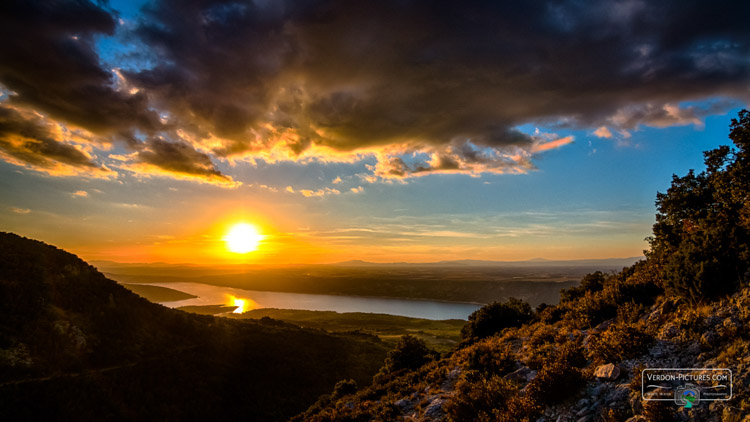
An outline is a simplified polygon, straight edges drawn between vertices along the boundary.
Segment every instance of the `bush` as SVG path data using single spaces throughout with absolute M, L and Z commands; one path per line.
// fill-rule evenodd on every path
M 568 303 L 569 310 L 565 317 L 569 324 L 576 328 L 584 329 L 593 327 L 608 319 L 614 318 L 617 314 L 618 305 L 611 296 L 602 291 L 595 293 L 588 292 L 582 297 L 576 301 Z
M 552 324 L 559 321 L 563 318 L 565 312 L 565 308 L 561 306 L 548 305 L 544 307 L 538 307 L 536 311 L 536 316 L 539 321 L 549 324 Z
M 469 322 L 462 328 L 462 336 L 464 340 L 475 340 L 489 337 L 507 328 L 518 327 L 528 322 L 532 319 L 532 311 L 529 304 L 518 299 L 511 298 L 505 303 L 494 302 L 481 308 L 474 312 L 469 317 Z
M 466 373 L 456 382 L 454 394 L 446 402 L 444 407 L 450 420 L 458 422 L 479 420 L 484 421 L 495 420 L 498 412 L 506 407 L 506 401 L 517 393 L 516 387 L 510 382 L 494 375 L 486 378 L 476 372 L 471 371 Z
M 570 365 L 566 362 L 550 359 L 538 372 L 536 377 L 529 383 L 526 389 L 526 396 L 534 402 L 543 406 L 549 405 L 560 402 L 578 392 L 585 383 L 581 370 Z
M 351 379 L 347 380 L 342 380 L 338 382 L 335 386 L 333 391 L 332 398 L 337 399 L 344 396 L 356 393 L 357 389 L 357 384 L 355 380 Z
M 583 296 L 587 292 L 594 292 L 601 291 L 607 278 L 604 273 L 600 271 L 596 271 L 596 272 L 585 275 L 581 281 L 580 286 L 561 290 L 560 298 L 562 303 L 563 302 L 574 300 Z
M 471 347 L 467 356 L 467 369 L 478 371 L 486 376 L 493 375 L 504 375 L 515 370 L 516 364 L 516 358 L 514 353 L 507 347 L 502 347 L 496 344 L 480 343 Z
M 422 340 L 410 335 L 404 335 L 394 349 L 390 352 L 385 362 L 384 372 L 395 372 L 401 370 L 414 370 L 435 359 L 438 354 L 427 347 L 426 343 Z
M 606 330 L 602 332 L 592 334 L 588 343 L 588 348 L 589 358 L 596 363 L 604 363 L 619 362 L 623 360 L 633 358 L 642 355 L 647 351 L 648 347 L 653 341 L 653 337 L 642 331 L 636 324 L 628 323 L 617 323 L 612 325 Z

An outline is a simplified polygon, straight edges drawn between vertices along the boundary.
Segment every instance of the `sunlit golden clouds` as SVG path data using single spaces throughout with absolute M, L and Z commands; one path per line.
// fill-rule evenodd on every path
M 82 176 L 98 178 L 107 178 L 115 176 L 115 173 L 104 165 L 97 164 L 89 138 L 82 134 L 83 131 L 74 131 L 38 113 L 22 108 L 0 105 L 0 158 L 12 164 L 54 176 Z M 96 147 L 107 149 L 106 143 L 102 142 Z

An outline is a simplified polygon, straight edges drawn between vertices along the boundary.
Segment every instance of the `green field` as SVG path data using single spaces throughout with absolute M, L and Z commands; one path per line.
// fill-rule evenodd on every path
M 267 317 L 291 323 L 304 327 L 324 330 L 330 332 L 344 332 L 359 331 L 375 335 L 385 342 L 395 344 L 402 335 L 410 334 L 425 340 L 430 347 L 442 353 L 451 350 L 460 339 L 460 331 L 466 320 L 432 320 L 382 314 L 360 313 L 339 313 L 331 311 L 315 311 L 276 309 L 267 308 L 254 310 L 240 314 L 230 314 L 224 315 L 233 318 L 247 318 L 258 319 Z

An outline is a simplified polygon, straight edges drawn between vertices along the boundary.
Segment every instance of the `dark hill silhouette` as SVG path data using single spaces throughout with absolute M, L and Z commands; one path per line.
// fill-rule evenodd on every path
M 330 391 L 339 379 L 353 378 L 361 385 L 366 385 L 382 364 L 386 354 L 385 347 L 375 338 L 362 335 L 336 335 L 306 329 L 271 319 L 238 321 L 186 313 L 151 303 L 114 282 L 74 255 L 45 244 L 8 233 L 0 233 L 0 413 L 4 420 L 159 420 L 283 420 L 306 408 L 321 394 Z

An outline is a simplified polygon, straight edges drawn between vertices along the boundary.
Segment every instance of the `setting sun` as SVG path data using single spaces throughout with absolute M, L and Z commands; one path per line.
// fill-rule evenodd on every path
M 224 238 L 227 245 L 228 250 L 232 252 L 242 254 L 254 251 L 258 249 L 259 242 L 265 237 L 258 233 L 257 229 L 252 225 L 245 223 L 238 223 L 233 226 Z

